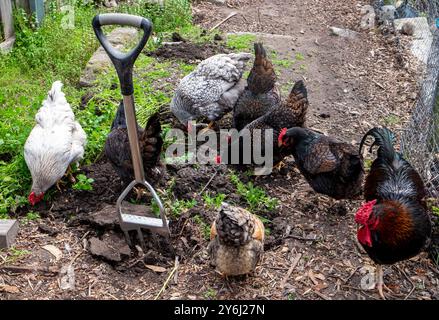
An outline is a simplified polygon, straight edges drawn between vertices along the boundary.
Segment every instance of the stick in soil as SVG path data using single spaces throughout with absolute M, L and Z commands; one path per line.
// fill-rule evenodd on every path
M 280 286 L 282 290 L 285 287 L 286 283 L 291 275 L 293 271 L 299 262 L 301 258 L 302 254 L 300 253 L 298 253 L 293 261 L 291 266 L 287 272 L 287 273 L 283 280 L 282 279 Z
M 214 30 L 220 26 L 231 18 L 238 14 L 238 12 L 232 12 L 231 14 L 224 19 L 214 26 L 209 30 L 210 32 Z
M 169 282 L 173 275 L 176 271 L 179 266 L 179 260 L 177 255 L 175 258 L 175 263 L 174 267 L 167 278 L 162 287 L 154 299 L 155 300 L 157 300 L 162 293 L 163 293 L 167 286 Z

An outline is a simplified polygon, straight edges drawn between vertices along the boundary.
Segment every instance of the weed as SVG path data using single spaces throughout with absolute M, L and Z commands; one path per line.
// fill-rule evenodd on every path
M 248 34 L 245 34 L 241 35 L 229 35 L 227 41 L 227 46 L 230 48 L 240 51 L 253 51 L 253 45 L 256 40 L 256 36 L 254 35 Z
M 77 178 L 77 182 L 73 185 L 73 189 L 77 190 L 81 190 L 88 191 L 93 190 L 93 188 L 92 184 L 94 181 L 95 180 L 91 178 L 87 178 L 87 176 L 83 174 L 79 174 L 76 178 Z
M 22 249 L 18 249 L 14 247 L 11 247 L 8 252 L 8 257 L 6 258 L 6 262 L 9 263 L 13 263 L 25 256 L 30 254 L 31 252 L 27 250 Z
M 181 215 L 181 213 L 186 211 L 196 206 L 197 205 L 197 201 L 194 199 L 190 199 L 192 200 L 176 200 L 172 203 L 171 208 L 171 214 L 175 217 L 177 217 Z
M 203 196 L 203 198 L 204 202 L 208 208 L 220 208 L 222 203 L 226 197 L 226 195 L 221 193 L 217 194 L 215 197 L 211 197 L 209 193 L 205 193 Z
M 193 218 L 194 222 L 198 224 L 201 228 L 202 233 L 205 239 L 205 240 L 209 240 L 210 236 L 210 226 L 203 220 L 201 216 L 197 215 L 196 214 Z
M 400 118 L 397 116 L 393 114 L 390 114 L 390 115 L 384 118 L 384 123 L 388 126 L 395 125 L 400 123 Z
M 216 299 L 217 294 L 216 290 L 212 289 L 214 288 L 210 288 L 205 291 L 204 296 L 207 299 Z
M 295 56 L 295 60 L 300 61 L 306 60 L 305 59 L 305 58 L 303 54 L 301 53 L 296 53 Z
M 252 182 L 248 182 L 247 184 L 242 183 L 239 178 L 236 174 L 231 174 L 230 178 L 232 182 L 235 186 L 239 195 L 244 198 L 249 206 L 249 210 L 253 212 L 262 211 L 273 211 L 278 204 L 278 199 L 267 196 L 264 190 L 258 187 L 254 186 Z
M 279 59 L 275 59 L 271 61 L 273 62 L 273 64 L 287 69 L 291 67 L 294 63 L 295 62 L 287 59 L 277 60 Z
M 37 212 L 29 211 L 26 215 L 25 219 L 28 223 L 28 221 L 33 221 L 37 220 L 41 218 L 39 213 Z

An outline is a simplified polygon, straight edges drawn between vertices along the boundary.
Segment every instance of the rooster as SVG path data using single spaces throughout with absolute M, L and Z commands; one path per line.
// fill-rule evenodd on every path
M 133 167 L 124 108 L 122 101 L 118 109 L 105 143 L 104 151 L 107 158 L 111 163 L 113 167 L 122 180 L 125 185 L 129 184 L 134 178 Z M 160 169 L 160 155 L 163 143 L 161 135 L 161 127 L 158 114 L 154 114 L 149 119 L 144 129 L 137 127 L 140 149 L 144 167 L 145 175 L 153 184 L 159 181 L 162 173 Z
M 379 146 L 377 157 L 372 164 L 370 172 L 366 179 L 364 194 L 366 203 L 362 205 L 355 215 L 355 220 L 360 226 L 357 232 L 357 238 L 370 257 L 377 265 L 377 286 L 380 296 L 385 299 L 383 292 L 383 264 L 393 264 L 414 257 L 428 245 L 432 229 L 431 223 L 424 199 L 426 195 L 426 189 L 420 175 L 402 155 L 394 150 L 393 144 L 394 136 L 392 132 L 385 128 L 373 128 L 366 133 L 360 144 L 360 154 L 365 141 L 368 136 L 373 136 L 375 140 L 371 147 L 375 145 Z
M 25 143 L 24 150 L 24 158 L 32 176 L 32 185 L 30 194 L 28 198 L 31 205 L 34 205 L 43 199 L 45 192 L 62 178 L 71 164 L 77 162 L 83 158 L 86 141 L 86 134 L 79 123 L 75 120 L 75 116 L 61 89 L 63 85 L 60 81 L 54 81 L 52 87 L 38 112 L 35 117 L 36 123 Z
M 326 136 L 313 130 L 297 127 L 285 129 L 280 132 L 278 145 L 291 149 L 297 166 L 314 191 L 327 195 L 335 199 L 351 199 L 361 194 L 364 171 L 362 157 L 355 148 L 351 145 L 331 137 Z
M 261 43 L 254 43 L 255 57 L 253 68 L 251 70 L 247 80 L 247 86 L 239 98 L 234 108 L 233 117 L 233 127 L 240 130 L 254 120 L 267 113 L 270 109 L 279 105 L 280 101 L 280 95 L 278 90 L 275 86 L 276 80 L 276 75 L 272 63 L 267 57 L 266 51 Z
M 173 113 L 183 125 L 185 125 L 188 131 L 192 130 L 191 121 L 203 118 L 207 118 L 211 121 L 209 128 L 212 126 L 213 122 L 219 120 L 226 114 L 231 111 L 240 95 L 244 91 L 245 85 L 245 81 L 242 76 L 246 63 L 252 55 L 248 53 L 232 53 L 228 54 L 219 54 L 211 57 L 201 62 L 194 71 L 183 78 L 176 90 L 171 103 L 170 108 Z
M 305 120 L 309 104 L 307 96 L 307 90 L 303 81 L 297 81 L 290 92 L 289 97 L 278 106 L 272 109 L 267 113 L 245 126 L 238 136 L 233 139 L 230 136 L 230 144 L 227 151 L 227 164 L 237 164 L 244 170 L 246 163 L 245 155 L 243 150 L 245 146 L 245 139 L 250 146 L 261 145 L 261 154 L 267 155 L 271 151 L 273 156 L 273 165 L 278 166 L 284 158 L 290 154 L 290 150 L 287 148 L 279 147 L 278 142 L 279 135 L 284 127 L 304 126 Z M 272 150 L 268 150 L 264 150 L 265 142 L 265 134 L 266 130 L 273 130 L 272 143 Z M 239 159 L 238 164 L 231 153 L 235 150 L 239 150 Z M 220 156 L 215 162 L 220 163 L 226 160 L 224 156 Z M 257 134 L 255 130 L 260 130 L 261 135 Z M 250 162 L 254 164 L 254 159 L 252 158 Z M 250 154 L 253 156 L 253 150 Z
M 211 265 L 215 267 L 218 272 L 224 276 L 236 276 L 251 273 L 255 268 L 261 258 L 263 253 L 265 232 L 263 223 L 259 218 L 242 208 L 233 206 L 223 202 L 217 218 L 211 227 L 210 240 L 208 250 L 211 260 Z

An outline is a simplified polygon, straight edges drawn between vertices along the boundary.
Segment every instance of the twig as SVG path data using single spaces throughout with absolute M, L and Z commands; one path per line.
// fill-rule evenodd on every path
M 154 299 L 155 300 L 157 300 L 162 293 L 166 288 L 169 282 L 173 275 L 176 271 L 179 266 L 179 260 L 177 255 L 175 258 L 175 263 L 174 267 L 167 278 L 162 287 Z
M 393 266 L 397 268 L 399 272 L 403 274 L 407 280 L 408 280 L 412 287 L 409 293 L 405 296 L 404 300 L 406 300 L 411 296 L 414 291 L 416 287 L 409 277 L 408 276 L 404 270 L 403 270 L 398 266 Z
M 332 300 L 331 298 L 323 294 L 316 290 L 313 290 L 314 293 L 324 300 Z
M 200 195 L 202 195 L 205 190 L 210 184 L 216 175 L 217 175 L 218 171 L 216 169 L 214 173 L 212 176 L 205 186 L 203 188 L 199 194 Z
M 372 79 L 373 82 L 379 87 L 384 90 L 385 90 L 385 87 L 383 85 Z
M 286 283 L 291 275 L 293 271 L 299 262 L 301 258 L 302 254 L 300 253 L 298 253 L 293 261 L 291 266 L 287 272 L 287 273 L 281 282 L 280 286 L 282 290 L 285 287 Z
M 357 267 L 349 276 L 347 279 L 341 279 L 344 281 L 345 285 L 353 276 L 360 268 L 361 267 Z
M 210 32 L 214 30 L 220 26 L 231 18 L 238 14 L 238 12 L 232 12 L 231 14 L 214 26 L 209 30 Z
M 308 241 L 317 242 L 322 241 L 317 239 L 313 239 L 297 236 L 293 235 L 289 235 L 282 238 L 285 239 L 289 239 L 289 238 L 298 240 L 303 241 Z
M 37 267 L 19 266 L 2 266 L 1 268 L 0 266 L 0 271 L 22 272 L 27 272 L 34 273 L 32 272 L 51 273 L 59 273 L 59 271 L 57 268 L 49 267 L 44 268 L 42 267 Z

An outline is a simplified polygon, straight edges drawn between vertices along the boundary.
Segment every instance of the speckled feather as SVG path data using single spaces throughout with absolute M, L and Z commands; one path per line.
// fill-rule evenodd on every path
M 211 259 L 211 263 L 218 271 L 224 275 L 229 276 L 245 274 L 252 272 L 260 260 L 263 253 L 264 236 L 264 227 L 259 218 L 242 208 L 223 203 L 217 218 L 211 228 L 211 241 L 208 247 L 208 251 Z
M 185 124 L 189 121 L 198 119 L 204 117 L 212 121 L 221 119 L 224 115 L 232 110 L 239 96 L 243 91 L 245 87 L 245 81 L 241 79 L 247 61 L 251 58 L 251 54 L 245 53 L 233 53 L 229 54 L 219 54 L 202 61 L 193 72 L 183 78 L 176 90 L 171 103 L 171 110 L 181 123 Z

